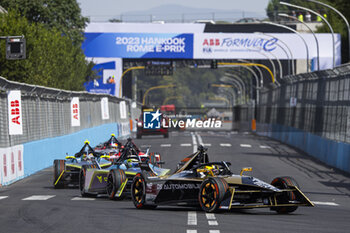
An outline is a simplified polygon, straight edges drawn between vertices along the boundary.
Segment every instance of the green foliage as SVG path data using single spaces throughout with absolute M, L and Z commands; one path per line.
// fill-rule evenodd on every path
M 23 60 L 5 60 L 5 41 L 1 41 L 0 48 L 1 53 L 0 60 L 0 75 L 10 80 L 51 87 L 72 90 L 83 90 L 83 84 L 87 76 L 92 75 L 91 66 L 86 60 L 80 46 L 73 44 L 71 40 L 66 36 L 62 35 L 61 31 L 55 28 L 48 29 L 43 23 L 31 23 L 24 17 L 14 10 L 10 10 L 8 14 L 4 14 L 0 15 L 0 32 L 1 36 L 16 35 L 24 35 L 26 39 L 27 49 L 27 59 Z
M 42 23 L 48 28 L 56 28 L 65 35 L 67 35 L 73 42 L 78 44 L 83 41 L 83 31 L 85 27 L 89 20 L 81 15 L 81 10 L 76 0 L 0 0 L 0 5 L 7 10 L 16 9 L 20 12 L 20 14 L 26 17 L 29 22 L 38 23 Z

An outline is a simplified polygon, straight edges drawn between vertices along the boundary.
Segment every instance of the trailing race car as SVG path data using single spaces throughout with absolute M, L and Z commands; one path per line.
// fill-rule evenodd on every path
M 243 168 L 239 176 L 234 174 L 229 169 L 230 163 L 225 161 L 217 162 L 208 162 L 207 149 L 199 146 L 198 151 L 191 156 L 174 174 L 162 176 L 156 174 L 151 167 L 146 164 L 141 165 L 142 172 L 138 173 L 134 178 L 131 188 L 131 197 L 136 208 L 154 208 L 158 205 L 179 205 L 196 206 L 200 205 L 203 210 L 207 212 L 214 212 L 221 209 L 226 210 L 237 208 L 252 208 L 267 207 L 279 213 L 289 213 L 294 211 L 300 206 L 313 206 L 313 203 L 300 191 L 296 182 L 291 177 L 280 177 L 276 178 L 269 184 L 250 176 L 243 176 L 243 171 L 251 171 L 251 168 Z
M 115 136 L 115 134 L 111 134 L 111 136 L 109 140 L 98 145 L 94 148 L 95 152 L 97 152 L 101 153 L 105 155 L 109 155 L 109 160 L 112 161 L 119 158 L 122 150 L 124 146 L 123 146 L 121 142 L 119 142 Z
M 92 168 L 89 166 L 82 166 L 82 168 L 79 177 L 79 185 L 82 197 L 91 196 L 95 196 L 99 194 L 107 194 L 110 199 L 119 198 L 124 194 L 127 195 L 130 191 L 131 184 L 134 176 L 141 171 L 139 164 L 142 163 L 148 164 L 157 175 L 166 175 L 171 169 L 164 169 L 160 168 L 161 161 L 152 160 L 153 157 L 149 155 L 149 150 L 145 153 L 141 154 L 139 150 L 130 138 L 129 138 L 122 151 L 120 156 L 117 160 L 113 161 L 113 165 L 105 169 L 98 167 Z
M 82 166 L 99 167 L 109 167 L 112 163 L 108 161 L 108 157 L 101 153 L 94 151 L 92 147 L 89 145 L 89 141 L 86 140 L 83 146 L 80 151 L 73 156 L 66 156 L 66 160 L 55 160 L 53 165 L 54 169 L 54 188 L 63 188 L 69 185 L 79 185 L 79 176 L 80 170 Z

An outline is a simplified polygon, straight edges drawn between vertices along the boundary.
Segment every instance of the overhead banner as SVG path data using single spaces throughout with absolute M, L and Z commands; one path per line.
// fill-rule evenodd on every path
M 194 35 L 194 59 L 277 59 L 306 59 L 308 52 L 309 56 L 309 60 L 317 56 L 317 52 L 316 41 L 312 34 L 305 33 L 301 34 L 302 38 L 298 35 L 293 33 L 277 33 L 271 34 L 249 33 L 198 33 Z M 332 34 L 316 34 L 319 45 L 320 57 L 327 58 L 332 58 L 333 56 Z M 340 64 L 340 34 L 335 34 L 335 44 L 336 64 Z M 303 41 L 304 38 L 306 45 L 306 47 Z M 289 53 L 290 50 L 292 54 Z
M 86 39 L 81 48 L 84 50 L 87 57 L 110 57 L 133 58 L 174 58 L 189 59 L 193 57 L 193 34 L 151 33 L 85 33 L 85 37 Z
M 71 101 L 71 124 L 73 127 L 78 126 L 80 126 L 80 109 L 79 98 L 77 97 L 73 97 Z
M 108 101 L 108 97 L 103 97 L 101 100 L 101 108 L 102 120 L 106 120 L 109 119 L 109 110 Z
M 22 135 L 23 133 L 23 126 L 22 115 L 23 117 L 21 106 L 21 93 L 18 89 L 13 91 L 9 91 L 8 94 L 8 107 L 9 127 L 9 135 Z
M 126 119 L 126 105 L 125 101 L 121 101 L 119 105 L 120 107 L 120 118 L 122 119 Z

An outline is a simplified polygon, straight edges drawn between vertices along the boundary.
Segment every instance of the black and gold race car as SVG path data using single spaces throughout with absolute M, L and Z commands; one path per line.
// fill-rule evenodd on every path
M 66 156 L 66 160 L 60 159 L 56 159 L 53 164 L 54 172 L 54 178 L 53 182 L 54 188 L 63 188 L 69 186 L 77 186 L 79 183 L 79 177 L 80 171 L 83 165 L 92 168 L 105 168 L 110 166 L 113 164 L 109 160 L 109 156 L 102 153 L 96 151 L 89 145 L 89 141 L 85 140 L 84 145 L 79 152 L 75 153 L 74 156 Z
M 266 207 L 279 213 L 290 213 L 296 210 L 300 206 L 313 206 L 313 204 L 300 190 L 296 182 L 290 177 L 277 177 L 269 184 L 254 177 L 242 175 L 244 171 L 251 171 L 251 168 L 243 168 L 239 175 L 234 174 L 229 170 L 230 163 L 225 161 L 217 162 L 209 162 L 206 148 L 199 146 L 197 152 L 188 157 L 183 165 L 172 175 L 157 176 L 146 163 L 140 165 L 142 171 L 135 176 L 131 188 L 131 194 L 132 200 L 136 208 L 154 208 L 159 205 L 175 205 L 200 206 L 205 212 L 214 212 L 218 210 L 228 210 L 240 208 L 259 208 Z

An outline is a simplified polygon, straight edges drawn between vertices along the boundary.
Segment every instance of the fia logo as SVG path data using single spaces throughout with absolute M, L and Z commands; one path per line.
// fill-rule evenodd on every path
M 161 118 L 160 120 L 161 112 L 160 114 L 158 109 L 156 112 L 149 112 L 145 111 L 143 114 L 143 123 L 144 121 L 143 128 L 146 129 L 160 129 L 161 127 Z

